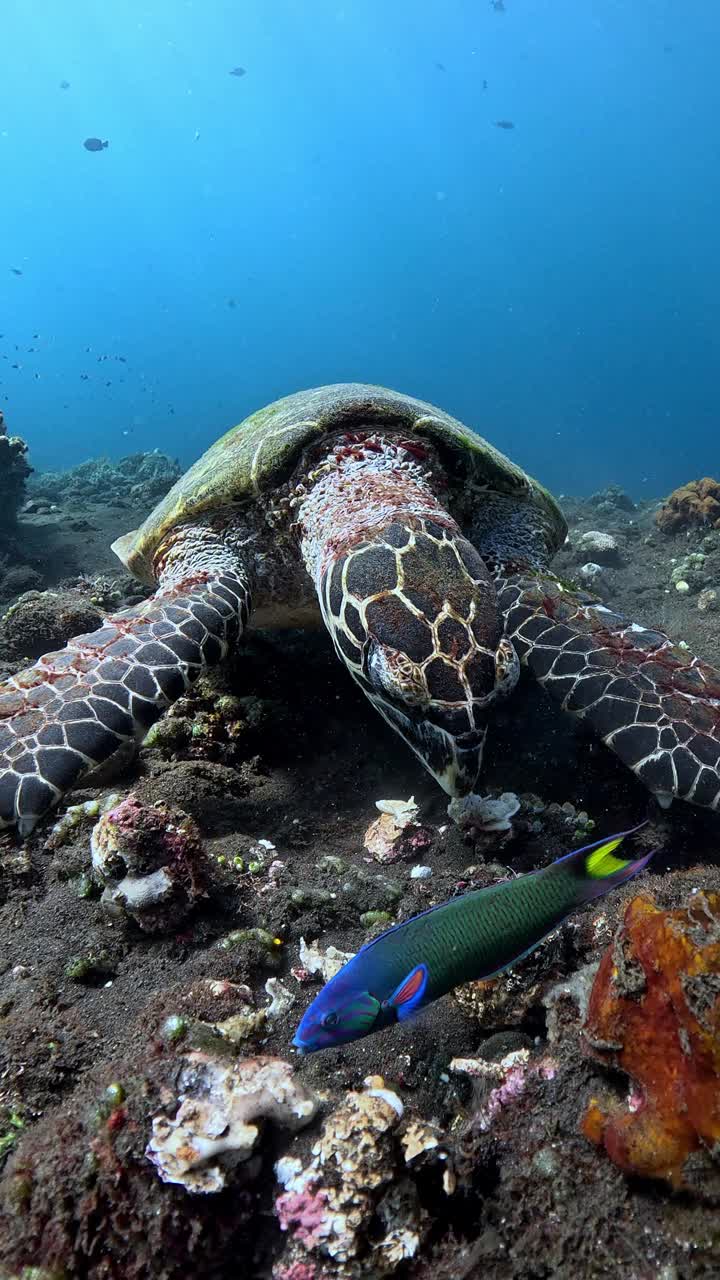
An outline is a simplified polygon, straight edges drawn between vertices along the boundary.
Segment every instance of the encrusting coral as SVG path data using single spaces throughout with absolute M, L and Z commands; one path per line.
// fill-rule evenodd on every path
M 672 492 L 657 512 L 655 517 L 657 525 L 663 532 L 671 534 L 696 527 L 711 527 L 720 528 L 720 481 L 708 477 L 686 483 Z
M 702 1190 L 717 1182 L 710 1157 L 720 1155 L 720 894 L 696 892 L 684 909 L 663 911 L 646 896 L 635 897 L 627 907 L 621 929 L 601 960 L 590 997 L 585 1034 L 594 1057 L 628 1074 L 633 1083 L 628 1100 L 622 1103 L 592 1098 L 583 1121 L 583 1131 L 590 1140 L 603 1145 L 613 1161 L 626 1172 L 666 1180 L 676 1188 Z
M 429 1226 L 429 1217 L 420 1204 L 416 1186 L 404 1170 L 425 1151 L 437 1152 L 439 1145 L 435 1135 L 415 1136 L 409 1145 L 398 1142 L 395 1134 L 404 1113 L 401 1099 L 384 1085 L 382 1077 L 367 1077 L 362 1091 L 351 1091 L 327 1119 L 319 1139 L 313 1144 L 311 1161 L 304 1165 L 297 1157 L 289 1156 L 279 1161 L 275 1169 L 284 1188 L 274 1207 L 282 1229 L 290 1239 L 273 1273 L 277 1280 L 299 1275 L 340 1278 L 388 1276 L 417 1252 Z

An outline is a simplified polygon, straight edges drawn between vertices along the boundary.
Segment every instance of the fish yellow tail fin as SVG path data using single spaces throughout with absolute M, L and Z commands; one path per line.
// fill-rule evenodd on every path
M 614 856 L 615 851 L 622 845 L 625 835 L 619 835 L 608 840 L 588 853 L 585 860 L 585 869 L 587 877 L 602 879 L 620 872 L 630 865 L 633 859 L 623 859 Z
M 553 865 L 566 871 L 571 871 L 576 881 L 576 904 L 579 905 L 600 896 L 631 878 L 642 870 L 654 855 L 655 849 L 638 857 L 618 855 L 625 841 L 639 830 L 642 825 L 616 834 L 566 855 Z

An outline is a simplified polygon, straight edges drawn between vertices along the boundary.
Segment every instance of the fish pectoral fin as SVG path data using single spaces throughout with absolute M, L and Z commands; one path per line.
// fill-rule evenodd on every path
M 395 1010 L 399 1020 L 403 1020 L 411 1016 L 420 1005 L 424 996 L 429 976 L 427 966 L 423 962 L 413 968 L 397 987 L 387 1001 L 387 1005 Z

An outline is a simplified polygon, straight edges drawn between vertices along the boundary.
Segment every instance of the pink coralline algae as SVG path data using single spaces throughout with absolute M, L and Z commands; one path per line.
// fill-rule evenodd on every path
M 308 1249 L 320 1243 L 327 1214 L 328 1193 L 314 1185 L 300 1192 L 288 1192 L 280 1196 L 276 1202 L 276 1210 L 282 1231 L 292 1231 L 296 1239 L 304 1243 Z
M 281 1266 L 274 1271 L 274 1280 L 323 1280 L 322 1273 L 318 1272 L 313 1264 L 298 1261 L 285 1266 Z
M 486 1061 L 481 1059 L 452 1059 L 450 1066 L 452 1071 L 497 1082 L 473 1118 L 473 1129 L 487 1133 L 503 1109 L 516 1104 L 523 1095 L 532 1076 L 551 1081 L 556 1073 L 556 1064 L 551 1058 L 547 1057 L 532 1061 L 528 1050 L 522 1049 L 508 1054 L 499 1062 Z
M 314 1267 L 308 1274 L 315 1280 L 375 1280 L 393 1274 L 405 1261 L 416 1255 L 428 1225 L 414 1186 L 405 1174 L 406 1163 L 395 1134 L 403 1113 L 402 1100 L 377 1077 L 368 1077 L 362 1091 L 348 1093 L 342 1103 L 329 1115 L 305 1165 L 298 1157 L 290 1155 L 276 1163 L 276 1173 L 284 1189 L 276 1200 L 276 1214 L 288 1241 L 273 1273 L 275 1280 L 284 1280 L 291 1266 L 305 1264 Z
M 101 817 L 91 833 L 92 869 L 99 882 L 104 885 L 103 904 L 111 913 L 131 917 L 145 932 L 157 932 L 174 928 L 183 920 L 197 900 L 203 895 L 202 874 L 204 855 L 199 832 L 189 816 L 179 811 L 171 812 L 165 805 L 144 805 L 133 793 Z

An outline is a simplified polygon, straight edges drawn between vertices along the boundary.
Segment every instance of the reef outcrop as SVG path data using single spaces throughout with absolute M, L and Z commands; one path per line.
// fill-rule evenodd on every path
M 655 519 L 658 526 L 663 532 L 670 534 L 699 527 L 720 528 L 720 481 L 708 477 L 686 483 L 672 492 L 656 513 Z
M 8 435 L 2 411 L 0 411 L 0 531 L 14 528 L 18 510 L 24 499 L 26 481 L 32 470 L 26 458 L 28 447 L 24 440 L 17 436 Z

